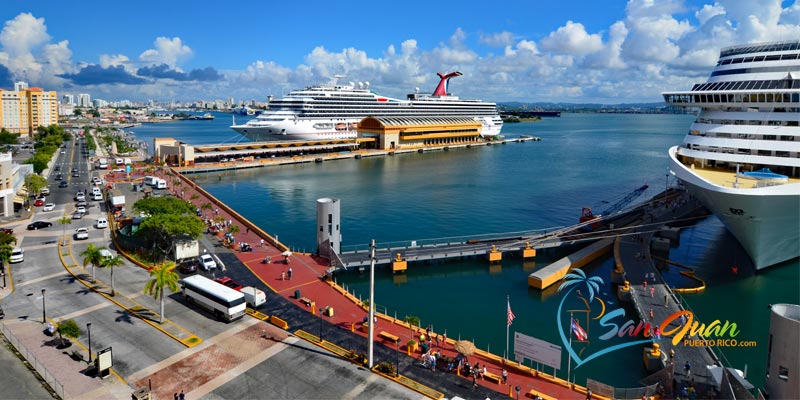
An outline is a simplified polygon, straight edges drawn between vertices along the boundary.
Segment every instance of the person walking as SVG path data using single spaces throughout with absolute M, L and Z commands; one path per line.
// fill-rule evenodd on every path
M 262 237 L 260 240 L 260 247 L 263 247 L 265 242 L 265 241 Z
M 691 376 L 691 365 L 689 361 L 688 361 L 685 363 L 684 370 L 687 377 Z
M 503 369 L 501 374 L 502 380 L 502 384 L 507 384 L 507 380 L 508 376 L 507 370 Z
M 652 309 L 650 309 L 649 313 L 649 317 L 651 321 L 654 319 L 654 310 Z
M 668 294 L 665 294 L 664 297 L 664 306 L 667 307 L 668 305 Z
M 292 278 L 292 269 L 293 268 L 289 267 L 287 272 L 288 280 L 291 280 Z
M 654 296 L 655 288 L 651 286 L 650 289 L 651 298 L 655 297 Z

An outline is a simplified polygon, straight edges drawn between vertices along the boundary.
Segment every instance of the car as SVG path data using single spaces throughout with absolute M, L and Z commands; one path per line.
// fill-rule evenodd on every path
M 24 260 L 24 249 L 20 248 L 21 247 L 17 247 L 13 249 L 12 250 L 11 255 L 9 259 L 9 262 L 13 263 L 17 263 L 25 261 Z
M 53 203 L 47 203 L 43 206 L 42 211 L 50 211 L 54 210 L 55 206 L 55 204 Z
M 66 152 L 65 151 L 61 151 L 60 154 L 66 154 Z
M 50 190 L 49 187 L 45 187 L 41 189 L 40 194 L 43 195 L 48 195 L 50 194 Z
M 51 222 L 43 221 L 35 221 L 28 225 L 27 226 L 27 230 L 36 230 L 45 228 L 53 226 Z
M 200 257 L 200 261 L 203 268 L 203 269 L 207 271 L 212 269 L 216 269 L 217 265 L 213 258 L 208 254 L 202 254 Z
M 85 214 L 86 212 L 86 208 L 82 206 L 79 206 L 78 208 L 77 206 L 75 212 L 82 213 L 80 214 Z
M 78 172 L 78 168 L 72 168 L 71 171 L 73 173 Z
M 243 287 L 242 285 L 236 282 L 232 279 L 230 277 L 224 276 L 222 277 L 214 278 L 213 280 L 223 285 L 238 291 L 239 290 Z
M 61 188 L 66 188 L 68 185 L 67 181 L 62 181 L 60 182 L 58 187 Z
M 54 171 L 59 172 L 57 171 L 61 171 L 61 167 L 60 165 L 56 165 L 54 168 Z
M 78 172 L 73 172 L 72 175 L 72 177 L 78 177 L 80 176 Z
M 85 202 L 86 200 L 85 195 L 81 194 L 77 195 L 76 195 L 74 199 L 78 202 L 83 201 Z
M 63 178 L 63 176 L 60 172 L 58 175 L 57 173 L 54 179 L 57 180 L 62 180 Z
M 180 262 L 178 266 L 179 271 L 184 274 L 189 274 L 196 273 L 201 264 L 199 259 L 195 257 L 185 259 Z
M 86 228 L 77 228 L 75 232 L 75 239 L 78 240 L 84 240 L 89 238 L 89 230 Z
M 83 217 L 83 213 L 77 212 L 77 211 L 73 213 L 72 218 L 73 219 L 82 219 Z
M 8 234 L 13 234 L 13 228 L 0 228 L 0 232 Z
M 86 207 L 88 205 L 87 201 L 83 200 L 85 201 L 79 201 L 75 203 L 76 207 Z
M 105 217 L 101 217 L 97 219 L 96 228 L 101 229 L 107 228 L 108 226 L 108 221 Z
M 42 199 L 36 199 L 33 204 L 34 206 L 39 207 L 44 205 L 45 203 L 46 202 Z

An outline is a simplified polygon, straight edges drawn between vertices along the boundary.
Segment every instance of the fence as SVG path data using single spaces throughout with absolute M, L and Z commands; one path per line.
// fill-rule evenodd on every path
M 7 328 L 4 324 L 0 324 L 0 330 L 7 340 L 23 357 L 29 363 L 29 368 L 33 368 L 38 374 L 43 381 L 49 385 L 53 392 L 63 399 L 65 397 L 63 385 L 57 380 L 53 374 L 49 372 L 41 362 L 36 358 L 34 354 L 27 349 Z

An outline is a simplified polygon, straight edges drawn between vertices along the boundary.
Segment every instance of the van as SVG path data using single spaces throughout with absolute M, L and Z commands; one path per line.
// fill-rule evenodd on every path
M 167 184 L 166 180 L 162 179 L 158 179 L 156 182 L 156 189 L 165 189 L 167 188 Z
M 96 187 L 92 187 L 92 194 L 100 194 L 102 193 L 100 188 L 95 186 Z
M 107 249 L 100 249 L 99 252 L 101 256 L 104 260 L 107 260 L 113 258 L 113 254 Z
M 265 292 L 249 285 L 240 289 L 240 292 L 244 294 L 246 303 L 252 308 L 256 309 L 260 306 L 266 303 L 266 296 Z
M 102 201 L 103 199 L 103 197 L 102 193 L 98 192 L 92 195 L 92 199 L 95 201 Z
M 145 176 L 144 180 L 144 184 L 150 186 L 155 186 L 155 183 L 158 178 L 154 176 Z
M 97 219 L 96 228 L 99 229 L 103 229 L 108 227 L 108 220 L 105 218 L 107 217 L 100 217 Z

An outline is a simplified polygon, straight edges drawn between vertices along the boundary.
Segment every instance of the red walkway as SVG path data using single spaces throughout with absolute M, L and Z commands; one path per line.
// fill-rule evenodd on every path
M 214 217 L 221 216 L 225 221 L 231 220 L 243 230 L 235 236 L 236 242 L 248 242 L 253 248 L 253 252 L 235 252 L 238 258 L 267 285 L 279 294 L 311 313 L 313 309 L 294 297 L 296 289 L 300 291 L 301 297 L 314 301 L 315 313 L 329 306 L 334 309 L 334 317 L 324 317 L 343 330 L 355 327 L 355 332 L 366 338 L 367 334 L 358 329 L 360 322 L 366 317 L 367 312 L 331 283 L 321 279 L 328 267 L 327 260 L 319 260 L 307 255 L 295 253 L 290 257 L 290 264 L 284 264 L 281 254 L 286 248 L 282 244 L 273 245 L 270 236 L 259 236 L 257 227 L 246 229 L 251 223 L 219 202 L 201 189 L 195 188 L 190 180 L 183 178 L 183 184 L 173 188 L 174 175 L 165 177 L 166 171 L 156 171 L 154 175 L 167 179 L 170 192 L 192 202 L 198 207 L 207 201 L 215 205 Z M 535 375 L 526 367 L 514 369 L 515 362 L 507 366 L 508 375 L 507 385 L 479 379 L 478 383 L 507 396 L 510 389 L 518 385 L 522 388 L 520 398 L 532 390 L 560 399 L 585 399 L 585 391 L 582 387 L 571 391 L 564 381 Z M 394 350 L 398 347 L 392 342 L 385 342 L 378 334 L 384 330 L 400 338 L 401 351 L 406 352 L 405 344 L 413 337 L 410 329 L 401 322 L 395 323 L 391 317 L 380 316 L 374 332 L 376 345 L 383 344 Z M 479 353 L 469 356 L 471 364 L 477 362 L 491 373 L 501 375 L 503 365 L 500 357 Z M 448 337 L 448 342 L 439 348 L 443 355 L 454 358 L 457 354 L 453 348 L 453 339 Z M 266 255 L 272 257 L 271 264 L 261 264 Z M 194 193 L 200 195 L 196 200 L 190 200 Z M 292 270 L 292 278 L 288 279 L 289 266 Z M 413 338 L 419 342 L 419 335 L 415 332 Z M 259 245 L 262 238 L 266 239 L 264 245 Z M 417 349 L 416 357 L 421 356 Z

